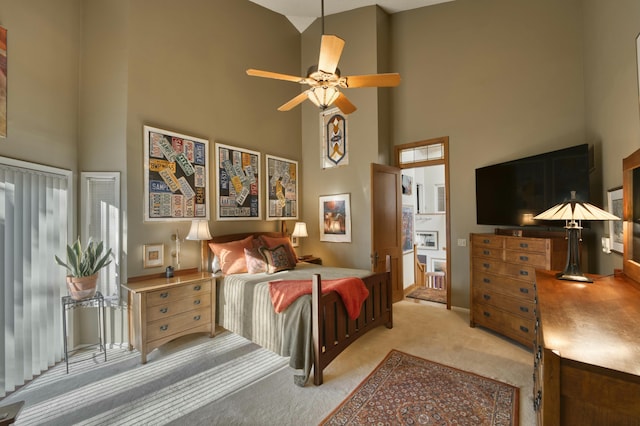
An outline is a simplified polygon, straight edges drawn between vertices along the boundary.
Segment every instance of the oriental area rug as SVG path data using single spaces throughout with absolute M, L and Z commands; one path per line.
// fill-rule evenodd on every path
M 519 389 L 507 384 L 410 355 L 393 349 L 376 368 L 321 424 L 326 425 L 402 424 L 443 425 L 456 424 L 463 425 L 518 425 Z
M 440 303 L 446 303 L 446 289 L 437 289 L 425 287 L 418 287 L 405 297 L 416 299 Z

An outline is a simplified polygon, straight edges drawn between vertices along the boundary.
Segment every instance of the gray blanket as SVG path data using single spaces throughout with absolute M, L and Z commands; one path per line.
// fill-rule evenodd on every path
M 289 365 L 298 371 L 294 376 L 294 382 L 300 386 L 304 386 L 308 380 L 313 363 L 312 325 L 311 318 L 311 295 L 301 296 L 282 313 L 276 314 L 270 297 L 268 282 L 278 280 L 294 280 L 309 279 L 318 272 L 324 280 L 348 277 L 357 277 L 362 278 L 371 274 L 368 270 L 329 267 L 306 263 L 299 263 L 294 270 L 280 272 L 273 274 L 238 274 L 226 276 L 217 280 L 217 324 L 258 344 L 282 356 L 290 357 Z

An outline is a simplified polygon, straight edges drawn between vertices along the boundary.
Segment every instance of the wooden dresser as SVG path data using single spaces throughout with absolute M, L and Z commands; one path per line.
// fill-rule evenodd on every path
M 215 333 L 216 282 L 213 274 L 197 272 L 170 278 L 153 278 L 128 283 L 124 286 L 129 292 L 129 351 L 134 347 L 141 353 L 141 362 L 146 363 L 147 354 L 156 348 L 178 337 L 192 333 L 207 332 L 212 338 Z
M 470 234 L 471 246 L 471 302 L 470 327 L 482 326 L 490 329 L 533 349 L 535 320 L 534 310 L 535 306 L 534 291 L 535 269 L 563 269 L 566 263 L 567 243 L 562 232 L 558 236 L 538 237 L 489 234 Z
M 557 280 L 554 273 L 547 271 L 536 271 L 537 310 L 539 318 L 534 356 L 534 408 L 537 413 L 538 425 L 640 425 L 640 285 L 622 274 L 605 277 L 590 275 L 595 282 L 591 284 Z

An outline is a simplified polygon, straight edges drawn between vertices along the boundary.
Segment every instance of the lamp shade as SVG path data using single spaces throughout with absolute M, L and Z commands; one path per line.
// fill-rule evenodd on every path
M 571 191 L 571 200 L 558 204 L 543 212 L 534 217 L 534 219 L 541 220 L 565 220 L 568 243 L 567 262 L 564 270 L 556 276 L 558 279 L 571 281 L 587 282 L 593 282 L 581 272 L 580 261 L 579 243 L 581 240 L 581 220 L 619 220 L 618 217 L 603 210 L 589 203 L 576 200 L 575 195 L 575 191 Z
M 330 86 L 318 86 L 312 88 L 307 91 L 307 97 L 317 106 L 324 109 L 331 105 L 335 101 L 339 95 L 339 91 L 336 87 Z
M 295 225 L 293 232 L 291 236 L 294 237 L 308 237 L 307 227 L 305 222 L 296 222 Z
M 209 228 L 208 220 L 192 220 L 191 227 L 188 234 L 186 238 L 188 240 L 195 240 L 197 241 L 208 240 L 212 238 Z

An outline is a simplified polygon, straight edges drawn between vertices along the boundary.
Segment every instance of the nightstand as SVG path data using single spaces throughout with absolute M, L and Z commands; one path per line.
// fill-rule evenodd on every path
M 141 355 L 141 362 L 146 364 L 148 352 L 178 337 L 193 333 L 206 332 L 213 338 L 215 331 L 216 279 L 212 273 L 198 272 L 167 278 L 153 278 L 128 283 L 122 286 L 129 291 L 129 349 L 137 348 Z
M 299 261 L 311 263 L 315 264 L 322 265 L 322 259 L 319 257 L 311 255 L 307 255 L 298 258 Z

